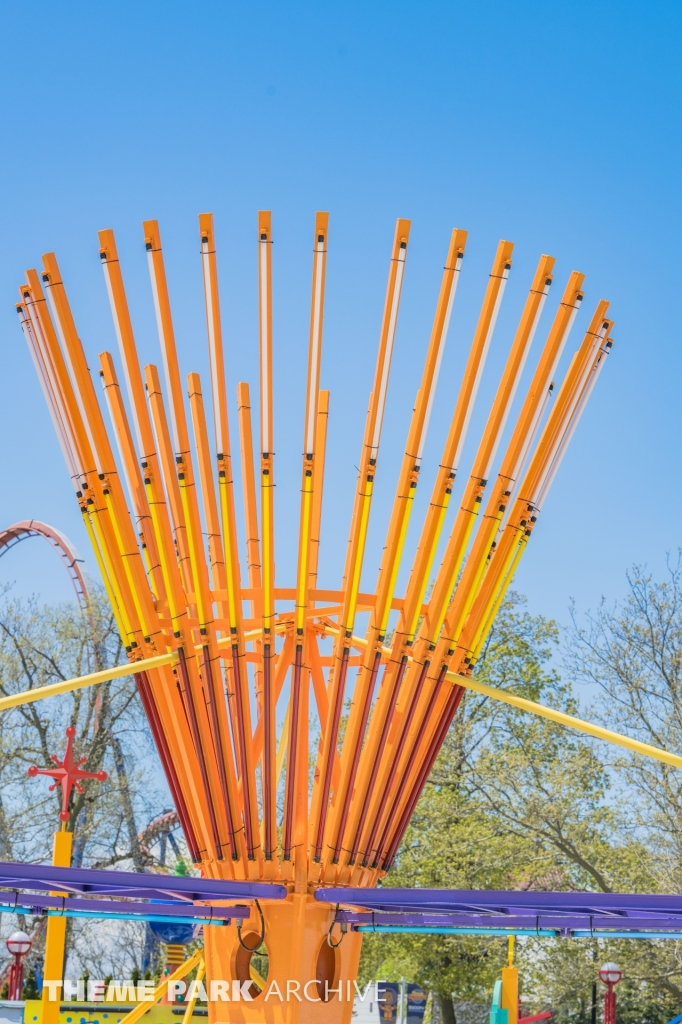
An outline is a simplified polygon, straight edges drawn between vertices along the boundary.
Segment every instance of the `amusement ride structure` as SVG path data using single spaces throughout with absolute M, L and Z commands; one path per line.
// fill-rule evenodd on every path
M 607 301 L 596 303 L 561 384 L 555 383 L 558 365 L 583 299 L 583 274 L 570 273 L 514 424 L 508 418 L 553 278 L 554 258 L 541 255 L 472 464 L 460 475 L 465 439 L 512 262 L 513 244 L 502 240 L 497 247 L 428 505 L 414 551 L 406 544 L 433 401 L 465 250 L 466 231 L 452 232 L 426 356 L 406 439 L 378 576 L 372 592 L 361 591 L 370 513 L 382 450 L 382 431 L 411 224 L 398 220 L 388 266 L 388 281 L 342 576 L 336 589 L 320 589 L 317 579 L 330 393 L 320 389 L 328 232 L 328 214 L 317 213 L 313 237 L 310 327 L 300 480 L 300 516 L 296 579 L 276 578 L 275 485 L 277 471 L 273 402 L 272 233 L 270 213 L 259 213 L 256 239 L 260 352 L 259 427 L 256 459 L 249 385 L 237 384 L 238 446 L 231 439 L 213 217 L 200 215 L 199 235 L 210 371 L 208 390 L 197 373 L 181 376 L 158 223 L 144 222 L 144 236 L 163 367 L 140 364 L 113 231 L 100 232 L 100 257 L 119 347 L 120 371 L 112 354 L 103 351 L 92 375 L 55 256 L 45 255 L 42 272 L 28 270 L 17 308 L 130 664 L 0 700 L 0 709 L 133 673 L 191 857 L 201 877 L 179 878 L 0 864 L 0 884 L 44 893 L 25 898 L 52 911 L 83 912 L 89 893 L 111 898 L 111 914 L 150 916 L 149 898 L 167 901 L 155 920 L 185 919 L 204 923 L 204 951 L 184 964 L 185 975 L 203 958 L 207 979 L 249 979 L 251 954 L 265 940 L 269 982 L 317 984 L 321 1002 L 273 1002 L 209 1003 L 210 1021 L 349 1020 L 352 1004 L 334 988 L 356 978 L 363 931 L 387 929 L 550 934 L 587 927 L 611 913 L 595 899 L 586 907 L 572 894 L 510 894 L 414 895 L 375 888 L 393 863 L 420 795 L 467 687 L 679 766 L 682 759 L 476 682 L 474 670 L 582 412 L 612 345 Z M 640 907 L 648 927 L 680 928 L 680 907 Z M 396 593 L 400 567 L 410 567 L 404 594 Z M 317 746 L 311 738 L 313 722 L 321 728 Z M 635 923 L 640 909 L 623 910 Z M 568 897 L 548 905 L 548 895 Z

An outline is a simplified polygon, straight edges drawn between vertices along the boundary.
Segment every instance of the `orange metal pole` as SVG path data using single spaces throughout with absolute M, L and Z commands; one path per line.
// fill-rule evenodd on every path
M 140 532 L 140 541 L 143 550 L 148 555 L 147 569 L 152 580 L 158 611 L 164 604 L 170 608 L 154 533 L 152 520 L 141 471 L 136 456 L 132 434 L 111 354 L 105 352 L 100 354 L 100 374 L 103 384 L 105 397 L 118 442 L 119 452 L 128 491 L 132 501 Z
M 487 481 L 495 454 L 538 323 L 551 282 L 554 259 L 544 255 L 540 260 L 495 398 L 474 463 L 462 503 L 462 511 L 476 510 Z M 383 766 L 378 763 L 388 739 L 388 729 L 374 761 L 370 760 L 370 780 L 377 794 L 370 818 L 369 834 L 363 844 L 365 851 L 363 866 L 367 865 L 397 771 L 397 763 L 393 747 L 397 745 L 399 761 L 407 736 L 404 726 L 411 726 L 415 707 L 410 701 L 413 688 L 421 695 L 430 663 L 433 644 L 429 642 L 408 673 L 408 681 L 401 703 L 410 707 L 410 713 L 401 715 L 402 720 L 400 729 L 393 745 L 389 744 Z M 395 631 L 393 650 L 402 640 L 409 646 L 416 630 L 417 618 L 414 607 L 415 596 L 423 596 L 423 582 L 413 573 L 411 580 L 419 579 L 418 587 L 406 593 L 405 606 Z M 369 809 L 372 785 L 367 790 L 365 818 Z M 397 695 L 388 720 L 392 720 L 397 701 Z
M 222 674 L 220 655 L 216 652 L 215 633 L 212 628 L 204 641 L 202 649 L 202 672 L 210 694 L 210 712 L 213 735 L 216 739 L 218 768 L 222 798 L 227 811 L 234 860 L 239 855 L 234 839 L 237 803 L 235 794 L 236 784 L 233 774 L 233 759 L 229 736 L 229 726 L 223 693 Z M 213 475 L 211 468 L 208 438 L 200 379 L 198 374 L 192 373 L 188 378 L 190 405 L 206 521 L 209 535 L 209 545 L 214 573 L 214 581 L 222 593 L 226 588 L 222 542 Z M 241 767 L 242 787 L 245 802 L 249 792 L 249 778 L 244 785 L 244 770 L 248 763 L 248 751 L 240 702 L 243 696 L 240 692 L 237 697 L 237 753 Z M 253 843 L 247 839 L 247 849 L 252 860 Z M 230 603 L 222 601 L 218 603 L 223 610 Z
M 240 438 L 244 507 L 244 515 L 246 527 L 246 546 L 249 587 L 255 590 L 261 590 L 261 570 L 260 547 L 253 450 L 253 441 L 250 396 L 248 383 L 241 382 L 237 386 L 237 401 Z M 262 616 L 262 610 L 257 609 L 255 600 L 252 615 L 255 619 Z
M 159 482 L 165 485 L 177 550 L 177 562 L 181 576 L 183 589 L 187 599 L 187 610 L 184 615 L 195 615 L 195 601 L 193 581 L 188 549 L 187 531 L 169 428 L 163 398 L 158 370 L 152 363 L 144 367 L 145 384 L 151 418 L 156 438 L 159 463 Z M 149 483 L 154 482 L 156 478 L 152 477 Z
M 455 468 L 458 462 L 479 384 L 486 355 L 490 344 L 510 266 L 512 243 L 504 242 L 499 245 L 483 305 L 453 422 L 457 440 L 454 452 Z M 372 657 L 368 648 L 368 655 L 360 675 L 360 686 L 356 686 L 356 697 L 346 730 L 342 755 L 342 767 L 348 764 L 347 781 L 344 794 L 338 810 L 332 859 L 333 864 L 338 861 L 350 812 L 350 806 L 372 699 L 374 682 L 377 677 L 377 663 L 376 654 Z M 374 643 L 382 644 L 388 622 L 388 608 L 384 602 L 392 597 L 392 593 L 378 595 L 377 602 L 382 601 L 383 622 L 374 614 L 371 621 L 369 635 Z M 390 674 L 401 683 L 407 666 L 401 652 L 391 667 Z M 353 841 L 349 863 L 354 863 L 358 843 Z M 399 687 L 393 691 L 396 699 Z
M 309 568 L 309 592 L 314 591 L 317 585 L 321 525 L 322 503 L 323 492 L 330 391 L 321 390 L 319 396 L 315 444 L 316 462 L 315 487 L 311 514 L 312 524 L 310 545 Z
M 334 755 L 338 739 L 350 652 L 349 640 L 352 635 L 357 606 L 368 525 L 391 361 L 397 323 L 410 226 L 408 220 L 398 220 L 395 232 L 374 380 L 367 417 L 346 561 L 342 607 L 339 617 L 340 634 L 335 647 L 335 660 L 330 673 L 329 717 L 324 729 L 321 783 L 315 811 L 314 845 L 313 854 L 315 862 L 321 859 L 327 820 Z
M 285 791 L 282 855 L 285 861 L 290 860 L 294 828 L 297 833 L 297 847 L 307 859 L 307 840 L 300 834 L 307 829 L 307 805 L 304 814 L 295 815 L 295 808 L 303 803 L 297 797 L 297 788 L 303 787 L 303 778 L 298 774 L 300 766 L 307 765 L 308 719 L 300 713 L 308 674 L 303 672 L 303 659 L 306 646 L 306 618 L 309 602 L 309 563 L 316 467 L 315 452 L 324 311 L 324 291 L 328 230 L 328 214 L 319 212 L 316 216 L 314 240 L 310 330 L 302 476 L 295 616 L 296 644 L 292 674 L 290 706 L 290 724 Z M 305 772 L 306 804 L 307 800 L 307 766 Z M 303 757 L 303 746 L 307 752 Z
M 212 388 L 220 499 L 223 528 L 229 633 L 231 640 L 231 667 L 234 683 L 236 719 L 246 847 L 249 861 L 256 860 L 258 817 L 254 766 L 251 757 L 251 721 L 246 664 L 244 659 L 241 596 L 241 579 L 238 552 L 231 449 L 229 433 L 221 320 L 218 296 L 218 283 L 215 238 L 212 214 L 202 214 L 199 219 L 203 275 Z
M 150 588 L 130 519 L 126 511 L 121 485 L 81 343 L 76 330 L 56 260 L 53 254 L 46 254 L 43 259 L 45 268 L 43 276 L 53 317 L 71 368 L 78 405 L 85 419 L 85 423 L 93 448 L 99 487 L 93 481 L 90 485 L 96 496 L 97 506 L 102 499 L 98 510 L 103 539 L 118 576 L 117 582 L 131 623 L 132 635 L 131 645 L 150 644 L 154 647 L 152 633 L 158 632 L 154 627 L 155 618 Z
M 376 601 L 368 635 L 381 645 L 385 636 L 418 481 L 423 450 L 466 241 L 466 232 L 456 229 L 452 233 L 429 346 L 409 430 L 376 588 Z M 411 637 L 393 643 L 394 656 L 387 665 L 366 741 L 361 727 L 356 747 L 359 756 L 353 761 L 357 766 L 358 780 L 351 778 L 347 792 L 354 792 L 355 811 L 349 805 L 348 828 L 352 835 L 348 863 L 354 865 L 367 815 L 381 756 L 387 739 L 393 713 L 406 669 Z M 368 645 L 369 661 L 363 666 L 356 692 L 362 702 L 364 677 L 371 677 L 373 658 Z M 368 693 L 363 699 L 369 704 L 373 696 Z
M 266 860 L 272 860 L 276 854 L 276 782 L 275 778 L 276 708 L 272 677 L 275 652 L 274 632 L 275 614 L 274 586 L 275 581 L 274 534 L 274 454 L 272 368 L 272 239 L 271 216 L 268 211 L 260 211 L 258 215 L 259 328 L 260 350 L 260 409 L 262 576 L 262 605 L 263 639 L 262 655 L 263 689 L 264 757 L 269 769 L 265 771 L 263 782 L 263 810 Z
M 575 406 L 576 388 L 584 378 L 586 360 L 588 368 L 593 363 L 595 345 L 600 344 L 596 334 L 605 307 L 600 305 L 581 347 L 580 357 L 574 361 L 563 384 L 556 404 L 537 447 L 520 493 L 533 488 L 542 477 L 543 467 L 549 466 Z M 509 522 L 517 525 L 505 529 L 502 540 L 495 550 L 486 579 L 486 590 L 480 593 L 467 621 L 467 635 L 476 636 L 479 623 L 485 624 L 491 603 L 495 600 L 496 588 L 509 585 L 511 578 L 510 572 L 519 562 L 515 555 L 518 544 L 522 541 L 524 547 L 530 532 L 526 508 L 529 502 L 519 497 L 515 506 L 518 510 Z M 449 699 L 446 686 L 436 695 L 429 722 L 423 721 L 419 739 L 414 749 L 423 757 L 433 739 L 434 731 L 444 712 L 440 709 Z M 466 667 L 466 658 L 471 651 L 462 649 L 461 641 L 456 654 L 452 639 L 444 637 L 439 645 L 439 661 L 446 665 L 457 666 L 459 671 Z M 422 785 L 423 761 L 417 756 L 412 762 L 422 767 L 404 776 L 402 791 L 414 794 Z M 403 821 L 394 801 L 392 821 Z M 533 425 L 533 410 L 529 406 L 525 410 L 531 429 Z M 523 438 L 515 438 L 516 450 L 523 446 Z M 555 338 L 550 338 L 548 345 L 551 355 L 551 343 L 562 344 Z M 514 446 L 512 442 L 507 458 L 512 459 Z M 555 368 L 555 363 L 546 367 L 547 374 Z M 390 844 L 386 862 L 391 860 L 390 850 L 394 848 Z M 411 796 L 402 807 L 411 807 Z M 397 826 L 392 830 L 395 838 Z
M 570 368 L 520 491 L 529 495 L 536 486 L 544 487 L 558 453 L 572 433 L 610 348 L 608 335 L 612 323 L 599 316 L 606 304 L 600 304 L 582 345 Z M 440 746 L 461 697 L 461 688 L 456 686 L 444 697 L 444 709 L 436 719 L 440 724 L 432 736 L 426 756 L 409 798 L 399 819 L 384 861 L 384 870 L 389 867 Z M 505 551 L 501 545 L 495 553 L 495 562 L 507 576 L 503 581 L 503 596 L 530 535 L 536 517 L 528 514 L 535 510 L 534 501 L 518 497 L 519 511 L 515 528 L 506 527 L 505 534 L 511 542 L 519 545 L 515 553 L 508 543 Z M 492 624 L 492 617 L 488 616 L 484 626 Z M 479 647 L 484 637 L 479 634 Z M 463 650 L 459 655 L 461 665 Z
M 499 474 L 497 484 L 491 495 L 489 507 L 496 512 L 505 498 L 504 493 L 509 486 L 509 477 L 528 436 L 534 429 L 548 385 L 564 346 L 581 300 L 583 276 L 575 273 L 571 277 L 552 325 Z M 423 741 L 425 721 L 432 714 L 438 690 L 439 665 L 453 656 L 454 648 L 445 638 L 430 657 L 431 664 L 419 698 L 421 713 L 410 703 L 410 735 L 405 734 L 400 741 L 406 762 L 397 765 L 391 798 L 384 801 L 384 820 L 379 833 L 378 849 L 384 849 L 390 823 L 396 820 L 397 808 L 415 772 L 419 771 L 416 754 Z M 420 629 L 420 636 L 427 647 L 433 649 L 436 644 L 446 610 L 442 595 L 447 596 L 447 588 L 454 585 L 450 567 L 446 564 L 444 578 L 442 565 L 439 579 L 435 584 L 429 608 Z M 543 288 L 540 274 L 545 270 L 541 261 L 525 312 L 517 337 L 521 345 L 533 316 L 533 305 Z M 504 377 L 495 402 L 497 426 L 501 428 L 507 393 Z M 463 527 L 456 522 L 450 538 L 463 534 Z M 480 472 L 489 455 L 484 444 L 481 454 Z M 468 512 L 467 505 L 463 502 L 459 523 Z M 476 556 L 473 551 L 467 562 L 466 572 Z M 461 592 L 459 585 L 456 594 Z

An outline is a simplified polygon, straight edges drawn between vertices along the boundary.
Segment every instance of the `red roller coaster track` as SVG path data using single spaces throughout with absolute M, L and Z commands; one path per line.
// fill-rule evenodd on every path
M 63 534 L 46 524 L 36 520 L 20 521 L 0 532 L 0 557 L 17 544 L 28 538 L 38 536 L 45 538 L 58 552 L 66 567 L 70 577 L 80 605 L 83 611 L 87 610 L 88 595 L 86 583 L 79 565 L 83 561 L 71 543 Z

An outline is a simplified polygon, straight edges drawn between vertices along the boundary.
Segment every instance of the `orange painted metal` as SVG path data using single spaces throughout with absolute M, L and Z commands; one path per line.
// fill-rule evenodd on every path
M 298 536 L 277 539 L 297 551 L 297 579 L 275 586 L 274 425 L 271 215 L 258 214 L 259 462 L 255 463 L 249 385 L 238 384 L 237 403 L 241 458 L 231 458 L 227 377 L 231 362 L 224 348 L 213 216 L 201 214 L 199 228 L 211 402 L 194 372 L 183 389 L 158 223 L 147 220 L 143 227 L 164 374 L 140 363 L 113 231 L 100 231 L 100 255 L 123 371 L 109 352 L 100 353 L 99 370 L 111 427 L 107 427 L 55 257 L 45 255 L 43 274 L 28 270 L 17 309 L 131 667 L 150 655 L 175 652 L 176 664 L 137 673 L 139 691 L 193 859 L 206 877 L 280 879 L 290 891 L 282 905 L 262 906 L 272 979 L 354 979 L 362 938 L 348 934 L 337 951 L 328 944 L 334 911 L 311 901 L 315 886 L 327 884 L 375 885 L 399 853 L 401 840 L 464 691 L 445 674 L 473 672 L 565 451 L 613 342 L 606 302 L 600 302 L 547 415 L 557 365 L 582 299 L 583 275 L 571 274 L 518 412 L 513 401 L 552 280 L 554 259 L 541 256 L 446 539 L 445 526 L 473 409 L 511 265 L 512 244 L 503 240 L 497 248 L 428 507 L 413 544 L 408 530 L 466 238 L 460 229 L 451 235 L 436 311 L 396 484 L 375 592 L 360 591 L 393 352 L 402 343 L 397 329 L 411 223 L 397 221 L 341 586 L 319 586 L 329 393 L 320 389 L 328 215 L 316 217 Z M 328 1003 L 242 1003 L 237 1017 L 246 1024 L 327 1020 L 349 1024 L 352 1005 L 336 994 Z M 234 928 L 205 928 L 207 977 L 239 978 L 247 959 Z M 412 566 L 404 593 L 399 595 L 402 562 Z M 210 1024 L 220 1021 L 221 1004 L 209 1002 Z M 257 939 L 261 923 L 255 911 L 246 927 Z M 311 773 L 310 748 L 313 728 L 320 733 Z M 344 702 L 352 700 L 341 743 Z M 433 573 L 439 544 L 444 543 L 442 562 Z

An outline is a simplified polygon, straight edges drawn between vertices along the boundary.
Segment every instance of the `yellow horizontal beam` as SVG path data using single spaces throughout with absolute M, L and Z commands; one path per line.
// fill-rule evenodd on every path
M 15 694 L 0 698 L 0 713 L 11 708 L 91 686 L 107 681 L 131 675 L 136 672 L 148 670 L 175 663 L 179 657 L 175 651 L 165 654 L 104 670 L 80 677 L 32 689 Z
M 494 688 L 468 677 L 448 672 L 445 678 L 450 682 L 502 702 L 613 744 L 678 768 L 682 768 L 682 757 L 583 720 L 547 706 L 525 699 L 507 691 Z M 130 663 L 80 677 L 0 698 L 0 712 L 22 705 L 130 675 L 139 671 L 146 671 L 176 663 L 178 656 L 175 651 L 166 654 Z M 362 638 L 354 636 L 352 642 L 354 646 L 363 647 L 367 642 Z M 387 656 L 391 653 L 389 648 L 382 648 L 382 653 Z M 328 632 L 333 634 L 339 631 L 327 626 Z M 252 632 L 260 634 L 260 629 Z
M 506 691 L 491 687 L 467 677 L 448 672 L 445 678 L 450 682 L 502 702 L 592 736 L 619 746 L 641 755 L 681 768 L 682 764 L 682 756 L 677 755 L 567 714 L 557 710 L 520 697 Z

